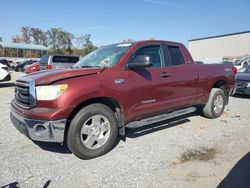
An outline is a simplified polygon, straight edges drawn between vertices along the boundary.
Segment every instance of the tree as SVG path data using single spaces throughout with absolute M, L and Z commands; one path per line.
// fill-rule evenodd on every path
M 23 42 L 23 38 L 21 36 L 17 35 L 13 37 L 12 38 L 12 42 L 15 43 L 22 43 Z
M 91 37 L 91 35 L 89 34 L 85 34 L 83 37 L 85 42 L 84 47 L 87 48 L 92 48 L 93 46 L 93 44 L 90 39 Z
M 13 37 L 12 36 L 12 41 L 15 43 L 25 43 L 29 44 L 31 42 L 30 39 L 30 27 L 24 26 L 25 27 L 21 27 L 21 31 L 22 35 L 20 36 L 21 35 L 17 35 Z
M 86 34 L 82 36 L 78 37 L 75 38 L 75 37 L 72 33 L 65 31 L 60 28 L 52 28 L 45 32 L 39 28 L 35 28 L 27 26 L 23 26 L 22 28 L 21 26 L 21 31 L 22 35 L 16 35 L 11 39 L 15 43 L 31 43 L 43 45 L 50 48 L 49 53 L 54 54 L 70 54 L 83 55 L 83 56 L 91 52 L 97 48 L 94 45 L 91 40 L 91 36 L 90 34 Z M 77 49 L 73 47 L 73 42 L 75 39 L 75 44 L 77 45 Z
M 2 37 L 0 37 L 0 42 L 3 42 Z
M 86 34 L 79 37 L 76 37 L 75 39 L 75 43 L 76 49 L 74 50 L 74 54 L 78 54 L 84 56 L 88 54 L 98 48 L 96 46 L 95 47 L 91 40 L 91 36 L 90 34 Z
M 73 47 L 72 40 L 74 39 L 74 35 L 69 32 L 64 31 L 60 28 L 53 28 L 48 31 L 47 30 L 48 41 L 49 39 L 49 44 L 52 48 L 52 51 L 60 54 L 66 53 L 64 52 L 67 51 L 67 53 L 72 53 L 72 45 Z
M 85 41 L 85 37 L 83 36 L 79 36 L 81 37 L 76 37 L 75 40 L 75 45 L 77 49 L 81 49 L 84 48 Z
M 47 42 L 47 38 L 46 33 L 41 30 L 42 29 L 36 28 L 31 28 L 30 31 L 30 35 L 33 39 L 33 43 L 36 44 L 38 44 L 43 45 L 47 47 L 48 46 Z
M 97 48 L 93 45 L 93 44 L 91 40 L 90 41 L 91 35 L 89 34 L 85 34 L 83 37 L 84 41 L 83 48 L 84 46 L 83 51 L 84 49 L 84 55 L 86 55 L 90 53 L 91 52 Z
M 51 28 L 51 29 L 47 31 L 48 41 L 49 39 L 49 44 L 52 48 L 54 52 L 59 48 L 58 43 L 58 36 L 59 32 L 57 28 Z
M 74 35 L 72 33 L 68 32 L 63 32 L 63 37 L 64 45 L 66 46 L 66 50 L 70 53 L 72 53 L 73 42 L 72 44 L 72 42 L 74 38 Z
M 23 41 L 23 42 L 27 44 L 31 43 L 30 38 L 30 27 L 26 26 L 22 27 L 21 28 L 22 35 Z

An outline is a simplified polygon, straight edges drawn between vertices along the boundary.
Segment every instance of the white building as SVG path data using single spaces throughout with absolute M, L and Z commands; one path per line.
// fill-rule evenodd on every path
M 189 40 L 189 50 L 191 53 L 195 61 L 202 61 L 205 63 L 217 63 L 221 62 L 223 58 L 228 57 L 238 57 L 243 56 L 250 55 L 250 31 L 245 31 L 247 32 L 242 32 L 223 35 L 214 36 L 196 39 Z

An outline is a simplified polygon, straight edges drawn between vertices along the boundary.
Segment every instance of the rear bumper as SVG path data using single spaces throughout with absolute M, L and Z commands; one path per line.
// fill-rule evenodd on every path
M 23 117 L 11 110 L 10 114 L 10 118 L 13 124 L 19 131 L 30 139 L 35 141 L 50 142 L 63 143 L 66 124 L 66 119 L 62 119 L 54 121 L 37 120 L 33 119 L 28 119 Z

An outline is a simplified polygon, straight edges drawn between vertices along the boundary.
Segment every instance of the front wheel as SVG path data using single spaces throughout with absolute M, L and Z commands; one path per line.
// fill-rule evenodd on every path
M 71 122 L 69 128 L 67 136 L 67 144 L 69 148 L 72 152 L 74 154 L 78 157 L 82 159 L 89 159 L 97 157 L 104 154 L 110 150 L 114 144 L 117 137 L 118 131 L 116 118 L 114 113 L 108 106 L 101 104 L 93 104 L 84 108 L 77 113 Z
M 211 91 L 208 102 L 207 103 L 203 109 L 203 115 L 208 118 L 212 118 L 213 119 L 221 116 L 224 110 L 226 103 L 226 98 L 225 94 L 223 90 L 219 88 L 213 88 Z

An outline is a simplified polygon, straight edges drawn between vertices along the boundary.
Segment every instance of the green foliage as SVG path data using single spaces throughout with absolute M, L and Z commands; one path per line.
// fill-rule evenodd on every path
M 38 28 L 29 27 L 25 26 L 26 27 L 21 27 L 22 36 L 17 35 L 11 39 L 13 42 L 20 43 L 20 42 L 29 43 L 31 42 L 35 44 L 43 45 L 50 48 L 49 50 L 49 54 L 72 54 L 77 55 L 84 56 L 96 49 L 97 47 L 92 43 L 90 34 L 86 34 L 79 37 L 75 37 L 72 33 L 62 30 L 64 29 L 58 28 L 52 28 L 46 32 Z
M 48 46 L 46 32 L 44 32 L 40 29 L 38 28 L 31 28 L 30 31 L 30 35 L 33 39 L 33 43 L 36 44 L 43 45 L 47 47 Z
M 53 28 L 48 31 L 47 32 L 47 36 L 49 43 L 50 47 L 52 48 L 52 52 L 54 52 L 58 54 L 64 54 L 66 51 L 68 54 L 72 54 L 72 50 L 73 44 L 72 42 L 74 38 L 74 35 L 69 32 L 64 31 L 60 28 Z
M 0 42 L 3 42 L 2 37 L 0 37 Z

